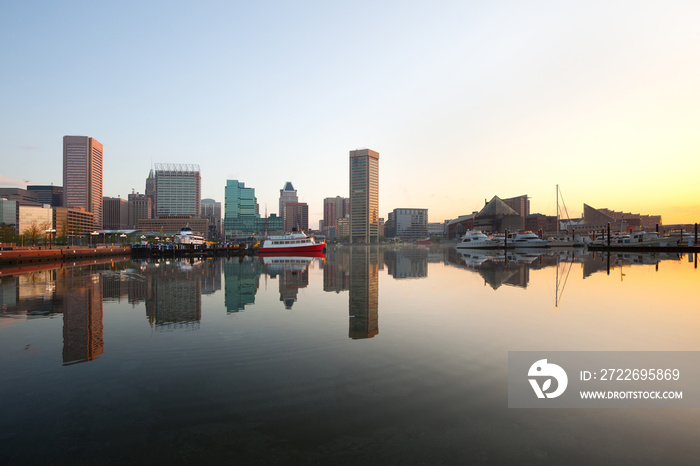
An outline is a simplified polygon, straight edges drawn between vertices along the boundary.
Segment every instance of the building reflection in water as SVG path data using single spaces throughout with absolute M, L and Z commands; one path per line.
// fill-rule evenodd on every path
M 447 254 L 446 263 L 471 270 L 483 277 L 484 282 L 496 290 L 504 285 L 526 288 L 529 281 L 529 270 L 533 263 L 539 257 L 528 252 L 522 254 L 500 250 L 462 249 L 458 250 L 452 249 Z
M 323 290 L 326 292 L 333 292 L 338 293 L 349 290 L 350 274 L 350 254 L 343 250 L 337 251 L 334 249 L 329 249 L 326 254 L 326 260 L 322 263 L 323 271 Z
M 378 289 L 379 267 L 379 249 L 375 245 L 349 248 L 350 279 L 349 286 L 349 338 L 354 339 L 362 339 L 371 338 L 378 334 Z
M 309 267 L 315 257 L 299 256 L 264 256 L 262 259 L 266 274 L 273 278 L 279 278 L 279 287 L 280 299 L 284 304 L 285 309 L 291 309 L 295 301 L 296 302 L 299 289 L 307 287 L 309 283 L 308 273 Z
M 559 279 L 559 267 L 564 266 L 562 273 L 568 273 L 567 267 L 574 263 L 581 264 L 583 278 L 602 272 L 610 274 L 610 268 L 638 265 L 657 265 L 661 261 L 678 261 L 682 257 L 677 253 L 603 253 L 589 252 L 580 248 L 556 249 L 552 248 L 544 250 L 517 250 L 505 252 L 501 250 L 470 250 L 466 249 L 452 250 L 447 254 L 446 263 L 470 270 L 481 275 L 485 282 L 495 290 L 504 285 L 526 288 L 530 280 L 530 271 L 551 267 L 555 267 L 557 272 L 556 279 Z
M 413 278 L 423 278 L 427 277 L 428 271 L 429 250 L 425 248 L 404 248 L 396 250 L 389 250 L 384 253 L 384 261 L 387 265 L 387 271 L 394 279 Z
M 55 285 L 54 311 L 63 314 L 63 364 L 67 365 L 90 361 L 99 357 L 104 352 L 103 327 L 103 285 L 102 274 L 96 273 L 85 275 L 73 275 L 74 272 L 81 273 L 76 269 L 60 269 Z
M 180 261 L 168 261 L 148 264 L 141 269 L 145 279 L 146 291 L 145 303 L 146 307 L 146 315 L 150 325 L 161 331 L 169 331 L 177 329 L 198 330 L 201 319 L 202 309 L 201 299 L 204 268 L 201 261 L 196 262 Z
M 244 310 L 246 305 L 250 305 L 255 303 L 255 295 L 259 286 L 260 275 L 262 274 L 262 268 L 257 259 L 246 257 L 239 258 L 230 258 L 225 260 L 223 267 L 225 282 L 225 288 L 224 303 L 228 313 L 237 312 Z

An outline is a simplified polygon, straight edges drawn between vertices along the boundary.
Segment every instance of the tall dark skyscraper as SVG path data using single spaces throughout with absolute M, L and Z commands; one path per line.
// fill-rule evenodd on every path
M 43 185 L 27 185 L 27 191 L 38 193 L 37 194 L 37 201 L 41 204 L 47 204 L 53 207 L 61 207 L 63 204 L 63 186 Z
M 350 164 L 349 171 L 350 203 L 350 234 L 352 243 L 378 243 L 379 229 L 378 186 L 378 171 L 379 153 L 368 149 L 351 150 L 349 160 Z
M 155 179 L 154 173 L 152 168 L 146 181 L 145 191 L 145 195 L 150 201 L 150 213 L 148 218 L 156 218 L 156 210 L 155 212 L 156 202 L 155 196 L 156 192 Z
M 297 190 L 295 190 L 291 182 L 287 181 L 284 186 L 280 191 L 279 206 L 279 211 L 278 215 L 284 219 L 285 217 L 285 205 L 288 203 L 299 203 L 298 199 Z
M 95 229 L 101 229 L 103 218 L 103 145 L 93 138 L 84 136 L 63 136 L 63 170 L 64 206 L 71 208 L 83 208 L 94 215 Z

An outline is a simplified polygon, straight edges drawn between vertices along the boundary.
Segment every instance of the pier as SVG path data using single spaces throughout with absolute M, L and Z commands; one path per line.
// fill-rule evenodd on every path
M 257 255 L 257 248 L 242 243 L 237 245 L 209 245 L 205 246 L 190 244 L 187 245 L 159 244 L 135 245 L 131 247 L 131 257 L 140 259 L 155 258 L 178 258 L 201 257 L 223 257 L 253 255 Z
M 0 250 L 0 267 L 30 264 L 65 262 L 76 262 L 91 259 L 98 259 L 131 255 L 131 247 L 92 247 L 76 246 L 74 247 L 60 247 L 56 248 L 36 247 L 20 247 Z
M 684 253 L 686 252 L 700 252 L 700 246 L 649 246 L 629 244 L 613 244 L 609 245 L 588 245 L 587 248 L 590 251 L 628 252 L 649 252 L 647 253 L 656 252 Z
M 87 247 L 83 246 L 50 248 L 28 247 L 19 247 L 0 250 L 0 267 L 63 262 L 69 263 L 107 258 L 119 257 L 140 259 L 161 258 L 219 257 L 257 255 L 257 249 L 244 244 L 223 246 L 167 245 L 152 244 L 154 245 L 136 245 L 124 247 Z

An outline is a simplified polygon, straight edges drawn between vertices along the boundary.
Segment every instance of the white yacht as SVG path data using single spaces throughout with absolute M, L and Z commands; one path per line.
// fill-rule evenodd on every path
M 496 249 L 499 245 L 498 240 L 492 239 L 480 231 L 474 231 L 470 230 L 465 233 L 458 244 L 456 246 L 457 249 Z
M 189 245 L 204 245 L 206 241 L 204 237 L 194 234 L 193 230 L 188 226 L 186 226 L 180 230 L 179 234 L 175 236 L 174 240 L 176 244 Z
M 522 231 L 515 233 L 509 233 L 506 238 L 499 240 L 499 247 L 518 248 L 545 248 L 549 246 L 549 241 L 539 238 L 537 235 L 530 231 Z

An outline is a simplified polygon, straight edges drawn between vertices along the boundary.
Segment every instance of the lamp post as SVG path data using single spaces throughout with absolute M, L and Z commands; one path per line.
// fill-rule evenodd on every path
M 50 244 L 50 249 L 52 249 L 52 237 L 56 230 L 52 228 L 48 229 L 47 228 L 46 232 L 49 236 Z
M 100 234 L 96 231 L 94 231 L 90 233 L 90 243 L 92 239 L 92 237 L 94 237 L 98 235 Z M 97 243 L 96 242 L 95 247 L 97 247 Z M 90 244 L 91 246 L 92 248 L 92 244 Z
M 126 241 L 125 238 L 128 236 L 124 233 L 123 232 L 120 236 L 120 238 L 123 238 L 123 247 L 127 246 L 126 245 Z

